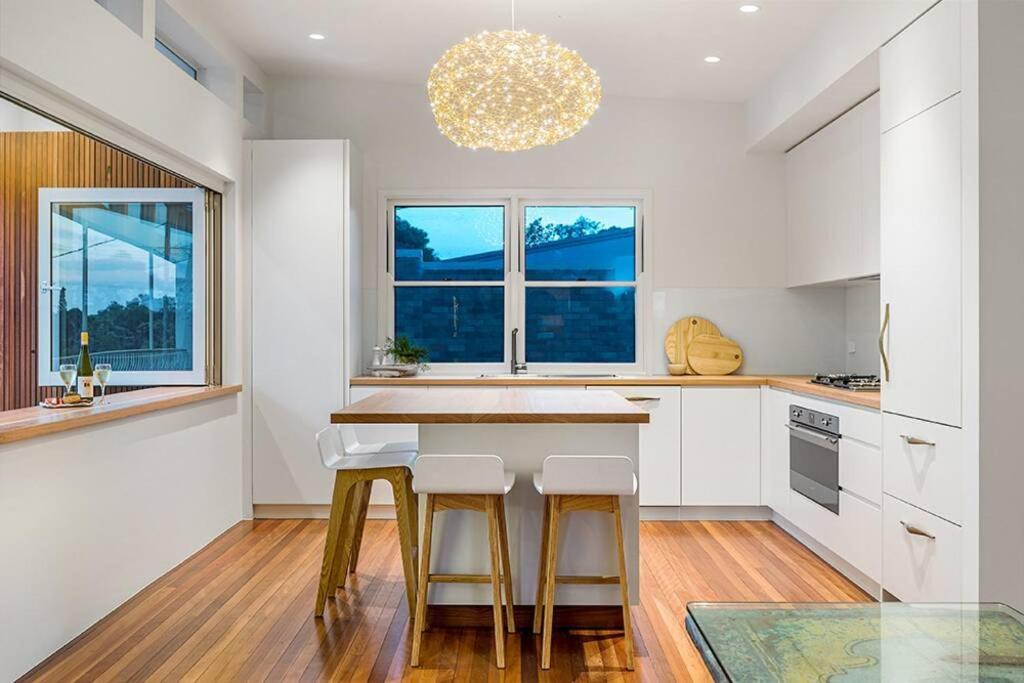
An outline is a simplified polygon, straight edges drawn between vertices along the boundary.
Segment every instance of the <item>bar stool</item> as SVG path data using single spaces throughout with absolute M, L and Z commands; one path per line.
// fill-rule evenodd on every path
M 418 511 L 412 489 L 411 471 L 417 457 L 416 442 L 375 443 L 365 444 L 359 442 L 351 425 L 331 425 L 317 433 L 316 438 L 323 466 L 335 472 L 335 482 L 319 587 L 315 607 L 315 616 L 322 617 L 327 597 L 334 597 L 336 587 L 344 587 L 348 571 L 355 571 L 373 480 L 383 479 L 391 484 L 394 494 L 403 567 L 410 613 L 415 612 L 416 586 L 414 547 L 418 532 Z
M 505 669 L 505 641 L 502 625 L 501 583 L 504 583 L 507 628 L 509 633 L 515 633 L 513 597 L 504 502 L 504 497 L 513 487 L 515 474 L 505 472 L 502 460 L 496 455 L 422 455 L 416 460 L 413 488 L 417 494 L 426 494 L 426 512 L 421 553 L 411 658 L 411 666 L 417 667 L 419 663 L 422 635 L 425 629 L 428 583 L 490 583 L 492 591 L 496 660 L 498 669 Z M 447 510 L 469 510 L 487 513 L 490 557 L 490 575 L 430 574 L 430 565 L 434 513 Z
M 619 497 L 636 495 L 637 482 L 630 459 L 622 456 L 575 456 L 551 455 L 544 460 L 542 473 L 534 473 L 534 484 L 537 491 L 545 496 L 545 513 L 542 533 L 537 592 L 535 600 L 533 633 L 540 633 L 543 625 L 541 669 L 550 669 L 555 589 L 557 583 L 588 584 L 618 584 L 620 588 L 628 671 L 634 669 L 633 645 L 627 576 L 624 552 L 620 502 Z M 614 518 L 619 576 L 557 576 L 559 518 L 563 513 L 590 511 L 611 513 Z

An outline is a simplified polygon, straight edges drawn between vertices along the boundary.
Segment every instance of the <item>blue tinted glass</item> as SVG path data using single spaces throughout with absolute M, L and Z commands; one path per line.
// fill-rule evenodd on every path
M 526 279 L 536 281 L 633 281 L 635 277 L 635 239 L 636 209 L 630 206 L 529 206 L 525 210 L 525 228 Z
M 195 81 L 198 77 L 198 70 L 159 39 L 157 38 L 154 43 L 157 51 L 164 55 L 174 64 Z
M 166 371 L 193 369 L 193 219 L 191 203 L 165 202 L 136 202 L 128 203 L 52 203 L 50 271 L 54 282 L 60 286 L 51 293 L 52 337 L 50 368 L 56 372 L 60 364 L 77 362 L 81 331 L 89 332 L 91 363 L 110 363 L 115 371 Z
M 428 350 L 430 363 L 477 362 L 504 362 L 504 287 L 395 287 L 395 336 L 405 335 L 415 344 Z
M 527 287 L 526 292 L 526 358 L 528 362 L 552 363 L 635 363 L 635 287 Z
M 504 249 L 505 219 L 503 206 L 396 206 L 394 212 L 394 252 L 396 281 L 500 281 L 504 279 Z

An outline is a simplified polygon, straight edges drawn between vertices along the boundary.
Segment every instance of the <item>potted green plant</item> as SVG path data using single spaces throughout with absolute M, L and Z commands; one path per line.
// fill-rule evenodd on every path
M 399 335 L 393 339 L 387 338 L 384 348 L 385 354 L 393 359 L 394 364 L 411 365 L 425 369 L 429 355 L 426 349 L 415 345 L 405 335 Z

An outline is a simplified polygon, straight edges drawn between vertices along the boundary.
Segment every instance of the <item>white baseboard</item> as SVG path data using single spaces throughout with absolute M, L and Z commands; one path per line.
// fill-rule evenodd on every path
M 772 510 L 764 506 L 640 506 L 640 520 L 663 521 L 764 521 L 772 519 Z
M 876 600 L 880 597 L 881 585 L 866 575 L 858 569 L 777 513 L 773 512 L 771 520 L 819 557 L 834 568 Z
M 254 504 L 253 509 L 254 519 L 329 519 L 330 505 L 302 504 Z M 395 507 L 391 505 L 378 505 L 370 504 L 367 514 L 367 519 L 396 519 Z

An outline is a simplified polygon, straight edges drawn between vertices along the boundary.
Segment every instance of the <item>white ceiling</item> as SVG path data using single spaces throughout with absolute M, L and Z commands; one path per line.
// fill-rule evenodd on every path
M 795 52 L 840 4 L 857 0 L 520 0 L 516 1 L 516 27 L 544 34 L 577 51 L 599 72 L 606 93 L 615 95 L 741 102 L 749 98 Z M 202 4 L 209 17 L 269 74 L 327 73 L 348 78 L 415 84 L 423 84 L 432 65 L 448 46 L 468 35 L 511 27 L 512 0 L 218 0 Z M 742 14 L 737 7 L 750 1 L 762 6 L 758 13 Z M 722 61 L 712 65 L 703 62 L 705 55 L 718 55 Z M 324 33 L 326 41 L 309 40 L 309 33 Z

